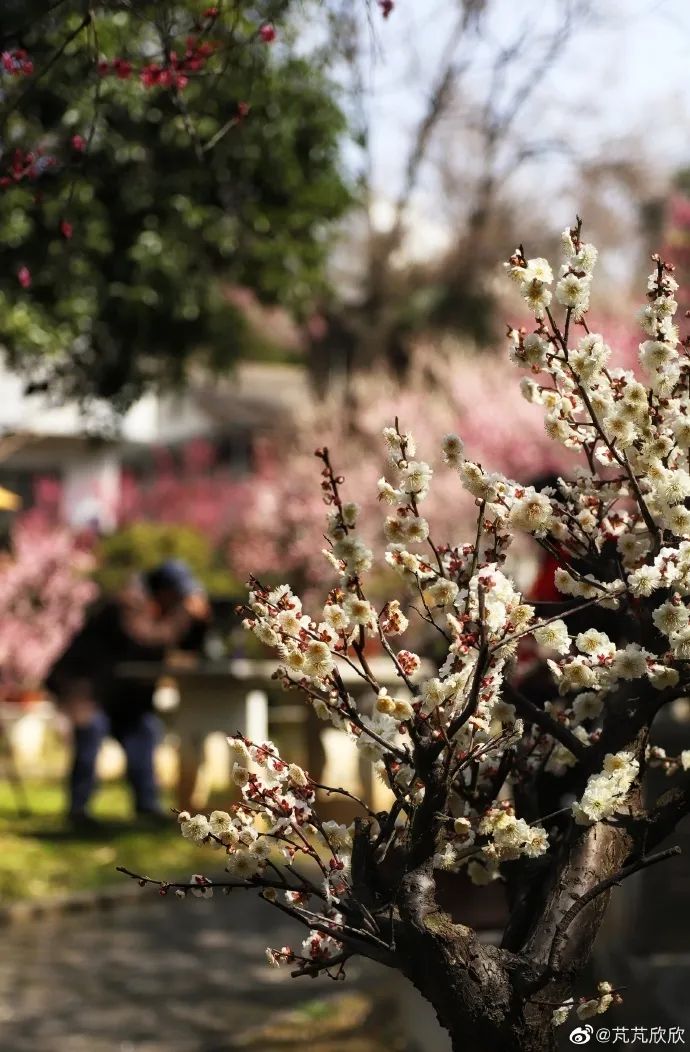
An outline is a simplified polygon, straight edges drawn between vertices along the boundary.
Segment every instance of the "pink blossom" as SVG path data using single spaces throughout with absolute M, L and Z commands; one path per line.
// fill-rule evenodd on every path
M 2 622 L 0 637 L 0 683 L 6 690 L 39 685 L 54 662 L 83 623 L 86 609 L 96 596 L 97 590 L 89 575 L 94 563 L 90 553 L 81 548 L 70 531 L 56 526 L 40 512 L 31 512 L 20 517 L 13 526 L 10 552 L 3 556 L 0 566 L 0 618 Z

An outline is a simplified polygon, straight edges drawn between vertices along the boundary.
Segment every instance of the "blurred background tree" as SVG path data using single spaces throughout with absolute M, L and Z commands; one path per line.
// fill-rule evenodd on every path
M 373 35 L 361 6 L 342 6 L 338 27 L 341 61 L 339 72 L 347 97 L 357 195 L 330 263 L 340 296 L 326 307 L 323 327 L 315 332 L 310 348 L 313 373 L 323 390 L 339 383 L 349 399 L 354 374 L 384 365 L 404 382 L 413 364 L 416 344 L 454 337 L 486 353 L 499 345 L 507 305 L 499 267 L 521 237 L 538 253 L 551 254 L 558 246 L 544 232 L 544 214 L 554 204 L 554 229 L 561 229 L 568 200 L 586 216 L 591 235 L 613 260 L 625 240 L 627 256 L 642 264 L 637 207 L 658 174 L 658 157 L 630 123 L 612 133 L 597 110 L 582 118 L 577 71 L 584 69 L 583 54 L 595 54 L 620 21 L 620 11 L 573 0 L 507 6 L 499 0 L 455 0 L 449 3 L 398 6 L 382 35 L 383 45 Z M 613 284 L 619 299 L 626 284 L 619 274 L 602 276 L 603 299 Z M 377 60 L 385 45 L 387 62 Z M 630 239 L 639 241 L 631 254 Z
M 96 550 L 97 571 L 94 577 L 105 593 L 113 593 L 135 575 L 152 569 L 167 559 L 179 559 L 184 561 L 207 591 L 213 595 L 240 594 L 241 589 L 237 581 L 222 562 L 210 539 L 201 531 L 186 525 L 141 521 L 125 527 L 102 539 Z
M 280 304 L 301 318 L 328 293 L 324 272 L 328 227 L 350 204 L 350 193 L 338 159 L 345 121 L 323 63 L 298 57 L 291 44 L 291 0 L 239 1 L 214 8 L 182 0 L 162 3 L 100 3 L 85 11 L 82 3 L 6 5 L 2 45 L 25 49 L 33 66 L 33 76 L 14 75 L 5 65 L 0 121 L 4 143 L 4 189 L 0 190 L 0 336 L 10 365 L 59 398 L 105 398 L 118 408 L 131 404 L 147 385 L 180 383 L 191 360 L 219 369 L 242 355 L 262 357 L 272 349 L 258 338 L 227 294 L 229 286 L 249 286 L 264 302 Z
M 381 98 L 391 93 L 389 86 L 372 91 L 377 46 L 362 8 L 354 4 L 340 9 L 336 38 L 341 41 L 343 83 L 347 86 L 352 137 L 359 151 L 354 165 L 359 193 L 340 249 L 334 253 L 333 266 L 342 295 L 327 312 L 327 323 L 312 342 L 312 363 L 317 380 L 326 385 L 337 372 L 346 376 L 383 364 L 403 380 L 410 366 L 416 340 L 458 334 L 486 347 L 498 336 L 494 274 L 496 263 L 510 251 L 516 208 L 515 186 L 520 176 L 536 159 L 562 151 L 563 141 L 531 123 L 530 105 L 579 32 L 590 23 L 591 4 L 555 0 L 538 24 L 516 16 L 508 27 L 495 0 L 456 0 L 440 10 L 417 13 L 418 34 L 413 33 L 414 12 L 410 12 L 402 35 L 391 25 L 397 63 L 419 87 L 398 160 L 399 178 L 383 192 L 375 176 L 381 165 Z M 437 42 L 427 61 L 422 61 L 419 48 L 421 35 L 432 29 Z M 432 192 L 436 222 L 426 223 L 420 203 Z
M 690 306 L 690 167 L 683 167 L 674 172 L 669 193 L 662 198 L 657 198 L 647 202 L 643 215 L 647 225 L 650 245 L 662 245 L 661 256 L 675 267 L 675 278 L 679 282 L 678 301 L 684 307 Z M 676 322 L 683 336 L 688 336 L 689 326 L 685 311 L 679 312 Z
M 26 50 L 35 71 L 28 78 L 4 68 L 0 109 L 9 185 L 0 197 L 0 334 L 10 365 L 61 398 L 101 396 L 119 410 L 150 386 L 179 383 L 192 362 L 220 370 L 239 358 L 287 356 L 251 324 L 231 293 L 241 285 L 263 303 L 284 307 L 303 328 L 312 376 L 321 388 L 347 387 L 353 374 L 381 363 L 404 379 L 416 340 L 463 336 L 485 349 L 496 344 L 500 328 L 495 264 L 512 250 L 518 214 L 521 235 L 540 242 L 541 229 L 524 218 L 540 195 L 533 178 L 537 166 L 571 194 L 614 243 L 651 168 L 647 145 L 587 122 L 588 148 L 575 139 L 577 104 L 566 72 L 576 60 L 577 48 L 607 30 L 606 15 L 589 1 L 551 0 L 536 23 L 534 2 L 507 18 L 501 0 L 466 0 L 407 6 L 363 0 L 232 0 L 212 8 L 196 0 L 131 3 L 103 0 L 86 10 L 78 0 L 9 2 L 1 45 Z
M 92 553 L 68 530 L 47 519 L 39 512 L 30 512 L 14 522 L 7 547 L 0 552 L 0 697 L 0 701 L 23 687 L 36 688 L 82 623 L 89 605 L 97 597 L 98 589 L 91 577 L 95 565 Z

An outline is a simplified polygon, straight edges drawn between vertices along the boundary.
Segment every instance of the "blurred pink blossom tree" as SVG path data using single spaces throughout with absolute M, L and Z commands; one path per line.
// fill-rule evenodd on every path
M 679 186 L 669 197 L 665 206 L 663 221 L 663 236 L 664 240 L 662 254 L 675 268 L 674 278 L 679 282 L 679 302 L 684 303 L 690 302 L 690 202 L 688 176 L 687 171 L 678 175 Z M 682 335 L 687 335 L 688 325 L 681 313 L 677 320 Z
M 97 590 L 89 575 L 93 565 L 93 556 L 68 529 L 58 527 L 38 510 L 20 516 L 13 525 L 9 551 L 2 556 L 0 572 L 0 688 L 6 693 L 39 685 L 55 660 L 81 625 L 88 605 L 96 598 Z
M 385 376 L 367 376 L 354 384 L 345 403 L 337 397 L 306 407 L 292 445 L 264 451 L 228 544 L 228 558 L 236 574 L 254 572 L 261 577 L 280 571 L 295 574 L 306 584 L 316 585 L 329 571 L 326 563 L 315 558 L 323 532 L 323 502 L 314 478 L 314 451 L 317 445 L 335 448 L 346 455 L 341 467 L 363 505 L 362 521 L 376 521 L 377 481 L 388 469 L 380 441 L 381 430 L 396 414 L 414 429 L 425 449 L 439 448 L 444 434 L 461 430 L 465 437 L 467 452 L 489 470 L 498 470 L 524 482 L 550 472 L 567 472 L 574 459 L 548 439 L 539 408 L 512 397 L 510 366 L 492 356 L 463 354 L 456 348 L 420 344 L 415 352 L 412 373 L 404 387 L 393 383 Z M 469 523 L 475 515 L 472 503 L 459 487 L 455 495 L 440 488 L 429 500 L 428 513 L 438 535 L 450 534 L 464 517 Z
M 129 470 L 123 473 L 118 520 L 121 526 L 141 520 L 187 526 L 198 530 L 214 543 L 220 543 L 234 530 L 243 517 L 252 484 L 252 475 L 238 478 L 232 471 L 218 464 L 217 451 L 213 442 L 199 437 L 187 443 L 181 452 L 181 463 L 177 462 L 171 451 L 164 448 L 156 449 L 154 456 L 154 469 L 145 479 L 139 479 Z
M 468 354 L 454 344 L 419 343 L 405 385 L 394 382 L 384 373 L 354 379 L 347 393 L 306 402 L 291 434 L 254 436 L 251 472 L 241 477 L 219 461 L 214 441 L 198 437 L 176 454 L 164 448 L 155 451 L 153 470 L 143 477 L 124 471 L 117 519 L 122 527 L 145 521 L 192 527 L 221 549 L 233 575 L 242 579 L 252 571 L 264 578 L 286 573 L 301 587 L 317 586 L 328 574 L 328 565 L 315 554 L 322 546 L 323 504 L 314 472 L 314 451 L 318 444 L 347 451 L 342 469 L 365 503 L 363 520 L 377 521 L 377 481 L 387 469 L 379 440 L 382 427 L 397 414 L 411 423 L 426 449 L 439 448 L 443 434 L 462 430 L 468 454 L 490 471 L 498 471 L 525 483 L 554 472 L 568 474 L 575 461 L 568 451 L 548 440 L 539 407 L 511 397 L 513 366 L 489 353 Z M 428 512 L 438 535 L 450 536 L 464 518 L 469 524 L 475 515 L 471 499 L 458 487 L 456 494 L 433 489 Z M 639 344 L 629 326 L 609 320 L 595 326 L 613 334 L 615 365 L 631 367 Z M 60 502 L 54 482 L 47 489 L 40 479 L 36 489 L 37 503 L 51 515 Z

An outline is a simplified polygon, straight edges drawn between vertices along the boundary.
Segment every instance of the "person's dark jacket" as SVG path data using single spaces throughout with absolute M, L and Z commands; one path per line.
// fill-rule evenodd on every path
M 94 702 L 102 707 L 117 722 L 125 722 L 151 710 L 154 682 L 120 676 L 117 672 L 119 666 L 126 662 L 160 663 L 171 646 L 184 650 L 202 650 L 206 623 L 183 614 L 169 623 L 158 623 L 142 619 L 119 600 L 112 600 L 95 609 L 53 667 L 46 682 L 48 689 L 61 701 L 75 681 L 87 681 Z

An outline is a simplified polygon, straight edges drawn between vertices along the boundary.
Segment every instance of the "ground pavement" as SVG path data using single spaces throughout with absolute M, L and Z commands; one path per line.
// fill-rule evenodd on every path
M 366 962 L 353 964 L 346 984 L 322 978 L 290 980 L 286 970 L 271 970 L 265 963 L 264 946 L 299 945 L 302 930 L 275 916 L 270 907 L 250 895 L 216 896 L 211 900 L 160 898 L 153 891 L 149 900 L 114 908 L 17 924 L 3 930 L 0 960 L 0 1049 L 4 1052 L 256 1052 L 293 1052 L 308 1045 L 311 1052 L 405 1052 L 395 1028 L 396 1011 L 387 986 L 388 972 Z

